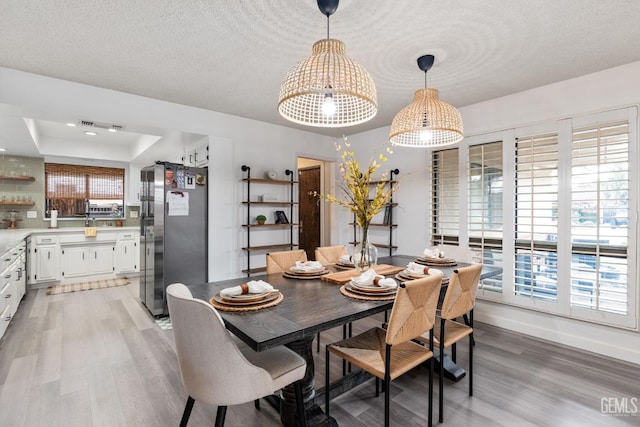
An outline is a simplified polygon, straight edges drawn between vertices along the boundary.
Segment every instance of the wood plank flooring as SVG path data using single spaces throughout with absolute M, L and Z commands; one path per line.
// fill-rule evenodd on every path
M 174 349 L 172 332 L 161 330 L 138 300 L 138 281 L 127 286 L 48 296 L 43 289 L 28 293 L 0 343 L 0 426 L 43 426 L 86 427 L 109 426 L 178 426 L 186 398 L 181 384 Z M 517 334 L 484 324 L 476 324 L 474 397 L 467 396 L 467 378 L 455 384 L 447 380 L 445 384 L 445 426 L 640 426 L 640 415 L 614 416 L 601 414 L 601 398 L 640 398 L 640 366 L 622 362 Z M 417 368 L 392 383 L 391 424 L 401 426 L 426 426 L 427 368 Z M 331 401 L 331 413 L 341 426 L 373 427 L 383 423 L 383 397 L 374 398 L 374 384 L 372 380 Z M 226 426 L 280 426 L 278 414 L 265 403 L 257 410 L 250 403 L 228 408 Z M 216 408 L 196 401 L 189 426 L 213 426 Z M 324 385 L 324 348 L 316 358 L 316 384 Z M 354 323 L 354 333 L 381 323 L 381 318 L 371 318 Z M 341 339 L 341 328 L 321 333 L 322 344 Z M 333 356 L 331 377 L 336 380 L 341 374 L 341 362 Z M 458 362 L 467 365 L 467 343 L 458 348 Z M 437 403 L 433 413 L 437 422 Z

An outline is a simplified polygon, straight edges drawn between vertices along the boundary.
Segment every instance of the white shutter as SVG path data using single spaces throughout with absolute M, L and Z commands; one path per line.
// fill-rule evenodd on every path
M 434 151 L 432 155 L 432 199 L 433 203 L 432 208 L 432 245 L 451 244 L 458 245 L 460 224 L 459 211 L 459 164 L 458 157 L 459 153 L 458 148 L 445 150 Z
M 571 156 L 572 179 L 571 184 L 571 278 L 570 300 L 571 307 L 593 311 L 627 315 L 629 306 L 628 277 L 629 210 L 630 169 L 629 136 L 629 121 L 620 121 L 587 126 L 573 129 Z M 579 310 L 571 313 L 578 314 Z
M 469 247 L 482 255 L 480 261 L 486 265 L 494 265 L 502 267 L 503 206 L 503 178 L 502 159 L 503 145 L 501 141 L 469 146 L 468 219 Z M 502 275 L 484 280 L 480 283 L 480 288 L 489 291 L 502 292 Z
M 556 302 L 558 297 L 557 278 L 558 255 L 557 251 L 558 227 L 558 134 L 553 133 L 518 137 L 516 143 L 515 185 L 515 194 L 514 293 L 519 298 L 535 299 Z

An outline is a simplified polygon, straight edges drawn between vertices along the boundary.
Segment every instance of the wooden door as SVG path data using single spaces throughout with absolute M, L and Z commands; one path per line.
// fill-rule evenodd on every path
M 309 260 L 315 260 L 315 248 L 320 246 L 320 211 L 319 200 L 317 196 L 310 195 L 309 193 L 315 191 L 319 193 L 321 180 L 320 173 L 320 166 L 315 166 L 299 170 L 299 248 L 305 250 Z

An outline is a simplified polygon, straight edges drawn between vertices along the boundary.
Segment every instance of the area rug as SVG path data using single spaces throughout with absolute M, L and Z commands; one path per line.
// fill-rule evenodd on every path
M 57 294 L 105 288 L 123 286 L 128 285 L 130 282 L 128 278 L 124 277 L 124 278 L 109 279 L 92 281 L 88 281 L 69 284 L 50 286 L 47 290 L 47 295 L 57 295 Z

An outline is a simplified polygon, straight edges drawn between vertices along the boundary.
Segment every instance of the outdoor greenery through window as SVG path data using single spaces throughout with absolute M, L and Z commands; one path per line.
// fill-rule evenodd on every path
M 45 187 L 46 213 L 48 217 L 51 210 L 57 210 L 59 217 L 74 217 L 78 218 L 91 217 L 107 218 L 123 216 L 124 201 L 125 169 L 116 168 L 49 163 L 45 163 Z

